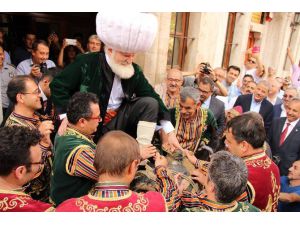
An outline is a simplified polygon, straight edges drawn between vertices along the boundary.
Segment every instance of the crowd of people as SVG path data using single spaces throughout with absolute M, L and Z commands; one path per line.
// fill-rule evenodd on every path
M 0 73 L 2 106 L 0 136 L 0 212 L 42 212 L 46 211 L 67 212 L 253 212 L 300 211 L 300 103 L 299 92 L 300 62 L 297 66 L 289 48 L 287 51 L 292 67 L 292 75 L 282 79 L 271 67 L 266 71 L 259 53 L 248 50 L 246 62 L 242 69 L 234 64 L 225 69 L 220 67 L 212 68 L 208 62 L 202 62 L 192 71 L 183 71 L 174 68 L 166 70 L 166 79 L 153 87 L 147 80 L 140 66 L 133 62 L 136 53 L 148 51 L 154 42 L 159 23 L 154 15 L 145 13 L 133 13 L 125 17 L 108 13 L 101 13 L 96 16 L 96 34 L 90 35 L 86 50 L 80 40 L 60 39 L 53 31 L 46 40 L 39 40 L 34 33 L 28 32 L 24 38 L 24 45 L 9 53 L 3 47 L 4 32 L 0 30 Z

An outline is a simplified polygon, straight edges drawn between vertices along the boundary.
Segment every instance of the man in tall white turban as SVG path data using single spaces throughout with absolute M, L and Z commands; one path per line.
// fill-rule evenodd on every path
M 161 125 L 164 132 L 168 134 L 168 141 L 173 149 L 181 149 L 174 132 L 174 127 L 171 125 L 169 112 L 160 98 L 155 92 L 146 79 L 140 67 L 133 62 L 136 53 L 148 51 L 152 45 L 155 38 L 158 27 L 158 23 L 156 18 L 153 14 L 147 13 L 138 13 L 122 14 L 110 12 L 97 13 L 96 22 L 96 31 L 100 39 L 105 45 L 105 51 L 81 55 L 76 58 L 75 62 L 66 67 L 58 76 L 56 76 L 50 85 L 53 102 L 59 114 L 65 113 L 65 108 L 71 96 L 77 91 L 95 93 L 99 98 L 102 121 L 99 125 L 96 135 L 96 139 L 111 130 L 122 130 L 136 138 L 140 145 L 144 147 L 150 145 L 157 124 Z M 148 147 L 146 158 L 155 155 L 155 149 Z

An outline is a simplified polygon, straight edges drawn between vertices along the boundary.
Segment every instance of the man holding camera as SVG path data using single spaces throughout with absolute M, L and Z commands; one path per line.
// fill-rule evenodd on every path
M 16 74 L 19 75 L 29 75 L 33 77 L 36 82 L 38 82 L 38 81 L 46 71 L 48 69 L 56 66 L 54 62 L 50 60 L 48 60 L 49 56 L 49 49 L 48 45 L 45 41 L 41 40 L 38 40 L 33 43 L 32 48 L 32 57 L 23 61 L 19 63 L 16 70 Z

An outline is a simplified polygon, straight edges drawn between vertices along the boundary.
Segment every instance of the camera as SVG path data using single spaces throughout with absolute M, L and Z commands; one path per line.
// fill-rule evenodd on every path
M 208 75 L 211 73 L 211 70 L 209 69 L 210 65 L 208 62 L 206 63 L 200 63 L 205 66 L 204 67 L 202 71 L 201 72 Z
M 47 64 L 46 63 L 42 63 L 39 65 L 41 73 L 44 74 L 46 73 L 47 69 Z

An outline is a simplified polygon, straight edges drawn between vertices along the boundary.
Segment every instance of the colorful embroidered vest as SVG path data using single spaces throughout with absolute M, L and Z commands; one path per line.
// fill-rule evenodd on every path
M 277 211 L 279 194 L 280 192 L 280 177 L 279 170 L 275 163 L 266 155 L 264 151 L 257 154 L 253 155 L 249 157 L 243 158 L 245 162 L 248 169 L 248 178 L 247 191 L 250 199 L 250 203 L 257 207 L 263 211 L 272 212 Z

